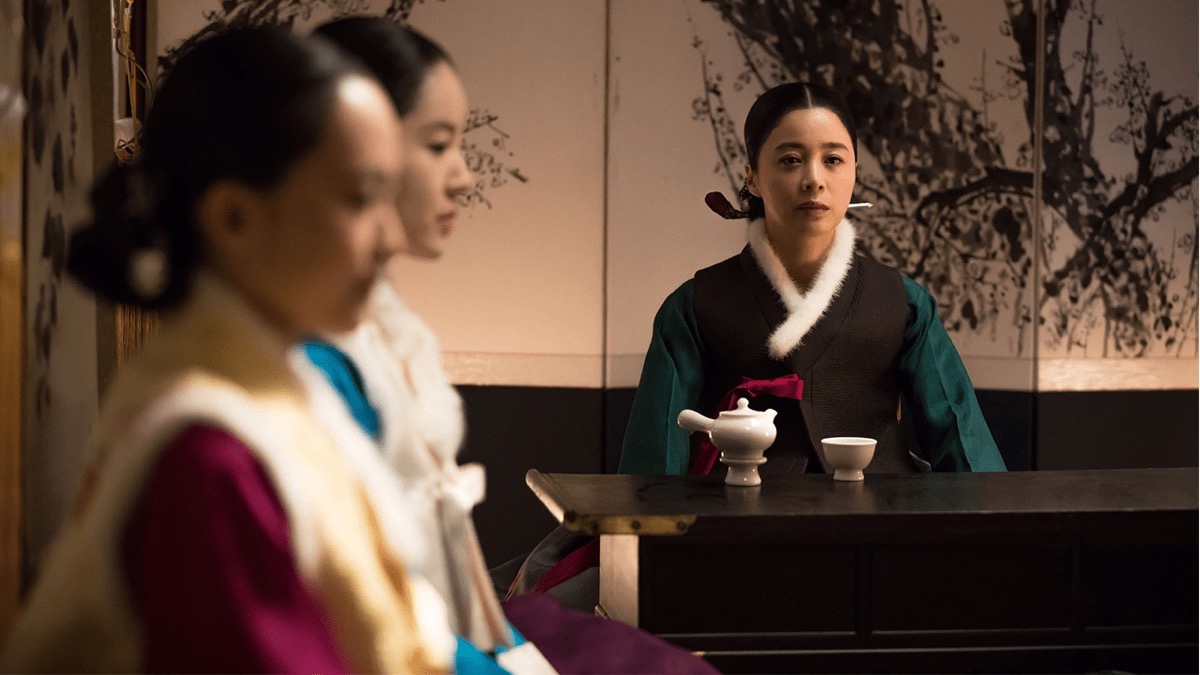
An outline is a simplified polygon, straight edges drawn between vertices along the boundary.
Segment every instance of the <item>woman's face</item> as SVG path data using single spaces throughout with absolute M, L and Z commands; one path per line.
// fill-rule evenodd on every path
M 422 84 L 414 108 L 402 119 L 404 130 L 404 174 L 399 195 L 399 207 L 405 234 L 404 252 L 418 258 L 435 259 L 442 255 L 445 241 L 451 232 L 459 209 L 457 198 L 467 192 L 473 184 L 473 178 L 466 165 L 461 146 L 468 109 L 466 93 L 460 78 L 449 64 L 442 62 L 431 67 Z
M 372 80 L 354 75 L 341 82 L 323 136 L 317 147 L 290 168 L 279 185 L 252 198 L 255 229 L 250 253 L 239 271 L 249 287 L 244 289 L 259 308 L 292 336 L 351 330 L 364 316 L 367 296 L 383 264 L 401 249 L 404 237 L 395 202 L 403 167 L 402 125 L 384 91 Z
M 756 167 L 747 167 L 747 186 L 750 192 L 763 200 L 768 231 L 772 236 L 817 237 L 830 236 L 843 218 L 851 199 L 856 177 L 856 167 L 852 141 L 847 130 L 836 114 L 826 108 L 795 109 L 785 114 L 768 136 L 759 153 Z

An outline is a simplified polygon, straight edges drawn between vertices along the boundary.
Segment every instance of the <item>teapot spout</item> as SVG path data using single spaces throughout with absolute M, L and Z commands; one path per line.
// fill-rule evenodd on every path
M 696 431 L 711 432 L 715 420 L 707 417 L 693 410 L 685 409 L 679 413 L 677 420 L 678 425 L 682 428 L 689 431 Z

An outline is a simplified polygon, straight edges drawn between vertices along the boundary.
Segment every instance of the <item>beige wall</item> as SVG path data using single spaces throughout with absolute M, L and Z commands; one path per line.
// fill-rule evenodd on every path
M 496 126 L 506 134 L 502 145 L 488 148 L 520 169 L 528 183 L 510 179 L 491 196 L 491 208 L 475 204 L 461 218 L 445 258 L 433 265 L 398 261 L 404 296 L 440 336 L 451 372 L 458 383 L 602 387 L 605 265 L 605 75 L 606 3 L 602 0 L 518 0 L 509 2 L 427 3 L 415 7 L 411 22 L 441 42 L 458 64 L 474 108 L 496 114 Z
M 469 133 L 466 140 L 496 162 L 497 172 L 483 176 L 485 204 L 477 201 L 460 218 L 446 256 L 435 264 L 401 259 L 396 266 L 406 300 L 428 321 L 441 339 L 452 378 L 460 384 L 603 387 L 604 322 L 606 0 L 508 0 L 502 2 L 415 2 L 410 21 L 441 43 L 451 54 L 465 82 L 474 114 L 495 117 L 494 121 Z M 153 20 L 154 46 L 160 54 L 198 30 L 205 13 L 220 8 L 216 0 L 194 2 L 159 2 Z M 296 29 L 304 31 L 332 16 L 327 4 L 315 1 L 312 12 L 294 17 Z M 364 11 L 382 13 L 389 3 L 377 0 L 360 4 Z
M 718 190 L 735 199 L 725 176 L 714 171 L 717 160 L 711 127 L 705 122 L 690 119 L 694 99 L 702 89 L 700 52 L 690 47 L 699 26 L 719 30 L 719 16 L 708 7 L 691 7 L 689 3 L 648 3 L 620 0 L 612 2 L 609 109 L 608 126 L 612 141 L 609 154 L 607 334 L 609 387 L 635 386 L 650 339 L 652 318 L 662 300 L 696 270 L 735 254 L 745 242 L 745 221 L 726 221 L 714 215 L 703 202 L 706 192 Z

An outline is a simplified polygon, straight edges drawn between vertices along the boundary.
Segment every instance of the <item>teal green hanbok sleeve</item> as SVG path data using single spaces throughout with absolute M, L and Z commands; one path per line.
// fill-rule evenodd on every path
M 640 380 L 625 434 L 619 468 L 619 473 L 636 474 L 678 475 L 686 473 L 690 457 L 689 433 L 678 426 L 677 419 L 680 410 L 696 407 L 704 382 L 703 353 L 693 307 L 693 285 L 690 279 L 666 298 L 655 317 L 651 342 L 645 358 Z
M 902 390 L 909 405 L 922 454 L 935 471 L 1006 471 L 1006 467 L 981 411 L 966 369 L 939 317 L 935 300 L 923 286 L 905 276 L 903 282 L 909 306 L 909 316 L 899 368 Z

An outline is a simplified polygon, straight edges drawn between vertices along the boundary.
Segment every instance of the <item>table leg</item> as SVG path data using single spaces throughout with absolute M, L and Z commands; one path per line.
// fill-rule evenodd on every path
M 630 534 L 600 535 L 600 605 L 610 618 L 616 619 L 635 627 L 638 627 L 639 588 L 638 551 L 639 536 Z

